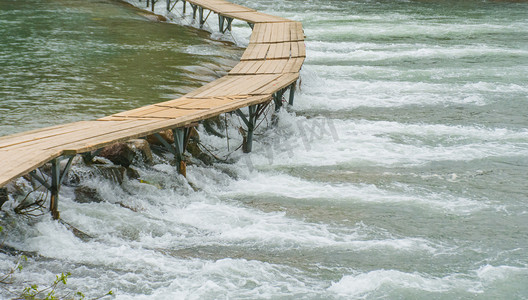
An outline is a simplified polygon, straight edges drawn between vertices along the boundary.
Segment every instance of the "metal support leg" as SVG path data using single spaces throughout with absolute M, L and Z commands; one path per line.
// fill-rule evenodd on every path
M 154 134 L 157 139 L 164 145 L 167 150 L 171 152 L 174 156 L 177 164 L 178 173 L 186 177 L 186 164 L 183 158 L 183 155 L 186 149 L 186 146 L 189 140 L 190 132 L 191 128 L 179 128 L 173 130 L 174 141 L 174 145 L 170 144 L 157 133 Z
M 231 31 L 232 29 L 232 24 L 233 18 L 226 17 L 219 15 L 219 30 L 221 33 L 225 33 L 227 30 Z M 224 26 L 226 19 L 227 21 L 227 26 Z
M 183 14 L 187 13 L 186 12 L 186 1 L 182 1 L 183 3 Z
M 232 24 L 233 18 L 227 18 L 228 23 L 227 26 L 227 30 L 232 31 Z
M 236 110 L 236 112 L 241 118 L 246 125 L 247 127 L 247 135 L 245 138 L 243 148 L 243 152 L 246 153 L 250 153 L 252 150 L 252 145 L 254 130 L 256 125 L 257 117 L 257 107 L 256 105 L 252 105 L 248 107 L 249 111 L 249 119 L 247 119 L 240 109 Z
M 52 170 L 51 179 L 51 186 L 50 193 L 51 191 L 50 206 L 50 210 L 52 215 L 54 219 L 59 219 L 58 204 L 59 199 L 60 181 L 60 164 L 58 160 L 59 159 L 56 159 L 52 160 L 52 165 L 51 172 Z
M 51 161 L 51 183 L 37 175 L 35 170 L 29 173 L 33 178 L 39 182 L 51 193 L 50 202 L 50 211 L 54 219 L 60 219 L 60 214 L 58 210 L 59 194 L 61 186 L 65 179 L 70 169 L 74 156 L 70 156 L 66 165 L 63 171 L 61 173 L 60 165 L 60 161 L 57 157 Z
M 204 9 L 203 7 L 199 7 L 199 18 L 200 28 L 202 28 L 204 23 L 205 23 L 204 18 Z
M 174 10 L 174 9 L 176 5 L 179 1 L 180 0 L 175 0 L 173 4 L 171 4 L 171 0 L 166 0 L 168 1 L 167 4 L 167 11 L 170 12 L 173 10 Z
M 191 2 L 191 6 L 193 10 L 193 19 L 196 19 L 196 15 L 198 6 L 196 4 L 192 4 Z
M 285 92 L 285 89 L 284 89 L 277 91 L 274 95 L 273 93 L 273 98 L 275 105 L 275 111 L 279 111 L 282 106 L 282 99 Z
M 90 164 L 93 162 L 93 158 L 97 156 L 101 152 L 103 148 L 101 148 L 96 150 L 92 153 L 93 152 L 88 152 L 81 154 L 82 157 L 85 164 Z
M 295 92 L 296 90 L 297 83 L 296 81 L 290 85 L 289 103 L 289 105 L 293 105 L 294 101 Z
M 150 4 L 150 0 L 147 0 L 146 3 L 146 7 L 149 7 Z
M 183 159 L 183 154 L 185 151 L 186 145 L 185 140 L 186 142 L 186 134 L 187 130 L 185 129 L 175 129 L 174 131 L 173 129 L 174 140 L 176 148 L 177 153 L 176 157 L 177 161 L 178 172 L 185 177 L 186 177 L 186 164 L 184 160 Z
M 224 33 L 224 27 L 225 17 L 221 15 L 218 15 L 219 21 L 219 31 L 222 33 Z

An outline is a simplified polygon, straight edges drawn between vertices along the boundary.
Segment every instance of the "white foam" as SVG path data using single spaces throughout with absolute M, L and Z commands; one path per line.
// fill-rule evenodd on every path
M 328 290 L 337 294 L 349 297 L 366 297 L 376 295 L 383 295 L 390 291 L 399 290 L 399 291 L 408 290 L 418 292 L 426 292 L 437 294 L 455 293 L 459 295 L 475 296 L 481 294 L 490 289 L 496 288 L 496 285 L 516 276 L 526 276 L 528 273 L 528 269 L 508 266 L 504 266 L 494 267 L 486 265 L 468 274 L 452 274 L 442 277 L 436 277 L 416 272 L 411 273 L 394 270 L 378 270 L 350 275 L 345 275 L 340 281 L 333 283 Z
M 458 288 L 468 289 L 473 286 L 473 281 L 465 279 L 449 277 L 439 278 L 432 277 L 418 273 L 408 273 L 395 270 L 376 270 L 370 272 L 344 276 L 339 282 L 333 283 L 329 290 L 330 291 L 340 295 L 345 295 L 351 297 L 367 297 L 368 295 L 381 289 L 389 290 L 394 289 L 407 289 L 424 291 L 436 293 L 445 292 Z
M 526 144 L 528 137 L 528 131 L 524 130 L 515 131 L 506 129 L 428 124 L 406 124 L 384 121 L 348 120 L 337 120 L 318 118 L 308 119 L 296 118 L 288 120 L 285 116 L 282 127 L 269 134 L 268 139 L 259 139 L 254 145 L 254 152 L 249 156 L 252 165 L 263 167 L 267 165 L 280 166 L 331 166 L 341 164 L 369 164 L 381 166 L 394 166 L 417 165 L 438 161 L 468 161 L 489 157 L 526 155 L 528 151 Z M 241 160 L 240 164 L 247 164 L 246 160 Z M 330 143 L 334 147 L 327 147 Z
M 240 179 L 231 183 L 228 191 L 223 193 L 227 196 L 241 198 L 245 196 L 276 197 L 281 198 L 300 199 L 314 203 L 340 204 L 349 203 L 378 203 L 382 204 L 397 203 L 404 205 L 417 206 L 427 210 L 432 209 L 447 213 L 462 214 L 468 214 L 472 212 L 487 208 L 489 204 L 481 199 L 471 199 L 457 196 L 446 193 L 440 193 L 419 191 L 410 186 L 400 186 L 405 192 L 397 192 L 380 189 L 374 185 L 338 183 L 334 184 L 309 181 L 287 175 L 263 173 L 254 173 L 247 179 Z M 275 187 L 270 190 L 270 186 Z

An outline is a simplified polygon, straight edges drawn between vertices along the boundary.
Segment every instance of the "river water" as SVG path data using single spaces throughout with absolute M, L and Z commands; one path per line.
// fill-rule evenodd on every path
M 71 186 L 62 189 L 60 208 L 62 219 L 92 237 L 83 240 L 46 215 L 29 220 L 11 213 L 14 200 L 3 205 L 4 244 L 30 255 L 24 269 L 15 274 L 11 290 L 36 283 L 45 287 L 61 272 L 73 273 L 62 292 L 80 290 L 92 298 L 112 290 L 119 299 L 528 299 L 528 3 L 515 1 L 402 1 L 238 0 L 238 4 L 303 22 L 307 39 L 307 59 L 301 73 L 302 81 L 294 106 L 280 112 L 275 125 L 265 121 L 258 129 L 253 154 L 231 153 L 240 142 L 238 118 L 228 117 L 230 144 L 200 128 L 202 143 L 221 157 L 230 153 L 228 161 L 205 165 L 198 162 L 188 167 L 188 181 L 176 175 L 169 156 L 157 156 L 153 166 L 135 166 L 145 183 L 126 179 L 122 186 L 102 177 L 88 177 L 82 184 L 97 190 L 103 203 L 75 203 Z M 153 22 L 131 7 L 110 1 L 39 0 L 19 1 L 0 0 L 0 135 L 4 135 L 65 122 L 92 119 L 139 106 L 172 99 L 222 75 L 236 64 L 251 33 L 247 24 L 235 23 L 232 35 L 215 33 L 216 18 L 209 19 L 208 32 L 189 27 L 190 18 L 176 18 L 173 24 Z M 2 271 L 14 265 L 16 255 L 0 252 Z M 0 288 L 0 299 L 14 296 Z M 81 173 L 88 168 L 78 164 L 73 171 Z M 165 14 L 163 2 L 156 9 Z

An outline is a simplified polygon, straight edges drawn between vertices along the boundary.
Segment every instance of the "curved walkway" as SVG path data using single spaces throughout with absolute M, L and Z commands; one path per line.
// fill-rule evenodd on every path
M 248 22 L 253 29 L 249 45 L 238 64 L 225 76 L 205 85 L 181 98 L 115 114 L 98 120 L 77 122 L 0 137 L 0 187 L 17 178 L 63 156 L 72 156 L 89 152 L 117 142 L 145 136 L 169 129 L 184 128 L 199 121 L 224 113 L 235 111 L 244 107 L 267 104 L 274 98 L 281 98 L 285 89 L 290 88 L 292 93 L 305 57 L 304 34 L 301 23 L 266 14 L 222 0 L 192 0 L 182 1 L 184 6 L 189 3 L 195 15 L 198 10 L 200 25 L 204 21 L 204 10 L 208 10 L 218 15 L 220 30 L 224 32 L 229 29 L 233 18 Z M 55 186 L 60 186 L 60 180 L 55 179 Z M 167 8 L 172 4 L 167 0 Z

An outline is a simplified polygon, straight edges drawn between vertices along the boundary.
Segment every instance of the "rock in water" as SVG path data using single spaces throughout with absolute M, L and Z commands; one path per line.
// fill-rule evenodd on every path
M 8 197 L 8 193 L 7 188 L 0 188 L 0 210 L 2 206 L 5 202 L 7 202 L 9 198 Z
M 149 144 L 146 140 L 142 139 L 134 139 L 127 141 L 127 144 L 137 151 L 138 151 L 142 158 L 144 163 L 150 163 L 153 161 L 153 157 L 151 149 Z
M 111 145 L 104 148 L 103 149 L 98 156 L 106 158 L 115 164 L 120 165 L 128 168 L 133 161 L 135 157 L 135 152 L 130 146 L 125 143 L 116 143 Z
M 79 203 L 94 203 L 92 202 L 99 203 L 103 201 L 103 200 L 99 194 L 96 189 L 84 186 L 80 186 L 75 189 L 75 196 L 74 201 L 78 202 Z
M 174 142 L 174 138 L 172 130 L 168 129 L 169 130 L 166 130 L 159 132 L 159 135 L 166 141 L 170 144 L 173 144 Z M 160 145 L 161 147 L 162 143 L 159 140 L 155 135 L 150 135 L 146 137 L 148 142 L 149 143 L 153 145 Z

